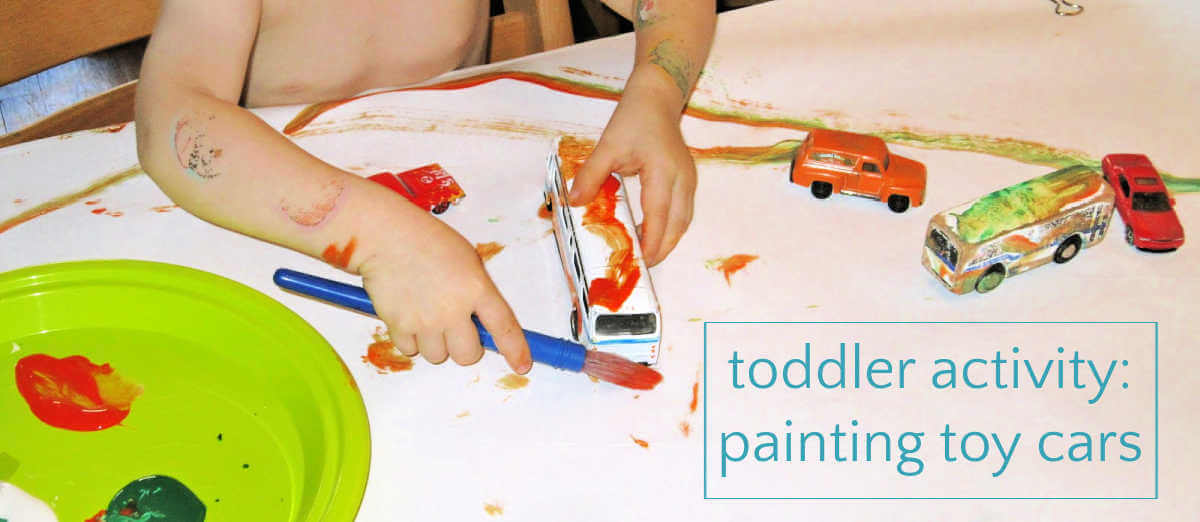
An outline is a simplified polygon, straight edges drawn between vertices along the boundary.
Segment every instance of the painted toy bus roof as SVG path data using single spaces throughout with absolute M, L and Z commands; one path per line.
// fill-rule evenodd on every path
M 888 151 L 885 142 L 879 137 L 829 129 L 812 129 L 810 133 L 812 148 L 842 151 L 849 153 L 877 158 L 882 158 L 886 156 Z
M 1106 199 L 1111 202 L 1113 198 L 1113 190 L 1093 168 L 1082 165 L 1075 165 L 998 190 L 935 215 L 931 220 L 942 223 L 963 241 L 973 244 L 981 243 L 1021 228 L 1052 218 L 1064 212 Z

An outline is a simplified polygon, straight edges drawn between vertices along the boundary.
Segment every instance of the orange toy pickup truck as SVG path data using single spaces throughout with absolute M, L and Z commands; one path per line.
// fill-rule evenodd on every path
M 835 192 L 867 197 L 886 202 L 892 211 L 899 213 L 923 203 L 926 181 L 926 170 L 924 165 L 914 160 L 891 154 L 883 140 L 877 137 L 826 129 L 813 129 L 795 154 L 789 171 L 789 180 L 793 183 L 810 187 L 814 198 L 825 199 Z

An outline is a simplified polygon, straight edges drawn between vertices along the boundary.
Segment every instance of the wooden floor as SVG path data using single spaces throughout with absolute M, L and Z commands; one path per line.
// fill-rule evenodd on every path
M 0 134 L 12 132 L 70 105 L 137 78 L 145 45 L 144 41 L 137 41 L 103 51 L 65 63 L 29 77 L 0 87 Z

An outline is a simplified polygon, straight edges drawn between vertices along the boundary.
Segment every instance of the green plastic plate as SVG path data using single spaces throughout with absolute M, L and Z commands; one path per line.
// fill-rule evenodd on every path
M 47 503 L 62 521 L 82 521 L 100 512 L 123 486 L 146 475 L 169 475 L 189 487 L 206 506 L 207 520 L 304 521 L 346 521 L 354 519 L 364 492 L 369 464 L 369 429 L 363 402 L 350 374 L 329 344 L 299 316 L 254 289 L 212 274 L 173 265 L 135 261 L 91 261 L 38 266 L 0 274 L 0 452 L 17 465 L 2 478 Z M 78 432 L 49 426 L 36 418 L 16 388 L 14 369 L 19 359 L 38 352 L 56 357 L 83 355 L 96 364 L 110 364 L 117 373 L 144 387 L 122 424 L 96 432 Z

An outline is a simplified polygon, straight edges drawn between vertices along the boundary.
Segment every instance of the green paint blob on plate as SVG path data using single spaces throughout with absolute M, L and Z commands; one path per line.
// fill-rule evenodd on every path
M 173 522 L 203 522 L 205 518 L 205 505 L 185 485 L 170 477 L 164 476 L 151 476 L 137 479 L 120 490 L 110 502 L 106 511 L 105 522 L 147 522 L 158 520 Z
M 4 412 L 3 447 L 20 465 L 7 480 L 39 499 L 57 499 L 48 503 L 60 520 L 85 520 L 110 503 L 115 493 L 138 477 L 165 475 L 177 480 L 200 499 L 222 499 L 206 505 L 210 520 L 320 521 L 354 519 L 364 491 L 369 461 L 369 431 L 362 399 L 335 352 L 322 337 L 297 315 L 259 292 L 228 279 L 184 267 L 136 261 L 91 261 L 33 267 L 0 274 L 0 411 Z M 18 359 L 36 352 L 58 357 L 82 354 L 97 364 L 107 364 L 143 389 L 123 422 L 101 432 L 77 432 L 49 426 L 34 416 L 16 389 L 14 369 Z

